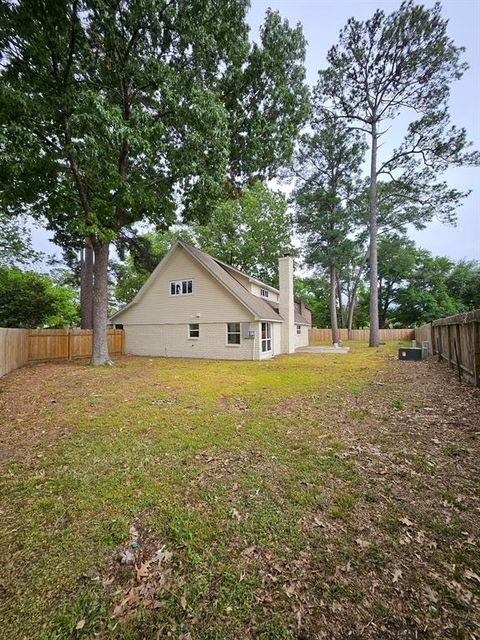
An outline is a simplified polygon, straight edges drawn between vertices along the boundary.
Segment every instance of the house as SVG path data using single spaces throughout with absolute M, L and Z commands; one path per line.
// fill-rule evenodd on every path
M 296 348 L 308 344 L 308 330 L 311 325 L 311 311 L 300 301 L 295 301 L 293 291 L 293 258 L 288 255 L 279 258 L 279 290 L 264 283 L 182 241 L 177 241 L 156 268 L 132 301 L 110 318 L 111 324 L 121 325 L 125 332 L 125 353 L 141 355 L 242 360 L 260 360 L 284 353 L 293 353 Z

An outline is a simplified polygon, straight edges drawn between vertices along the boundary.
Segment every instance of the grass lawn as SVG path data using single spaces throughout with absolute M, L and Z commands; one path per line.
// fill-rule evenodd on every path
M 111 368 L 95 368 L 82 364 L 50 363 L 23 368 L 0 380 L 1 543 L 0 548 L 0 639 L 177 640 L 363 638 L 480 638 L 479 596 L 480 578 L 478 497 L 480 408 L 479 392 L 459 383 L 445 366 L 435 363 L 404 363 L 394 359 L 399 342 L 373 349 L 355 341 L 349 355 L 297 354 L 263 362 L 226 362 L 154 358 L 119 358 Z

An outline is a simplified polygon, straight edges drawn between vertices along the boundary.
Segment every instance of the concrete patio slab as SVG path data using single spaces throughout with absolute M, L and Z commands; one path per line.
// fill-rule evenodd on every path
M 349 352 L 350 347 L 336 347 L 332 346 L 310 346 L 300 347 L 296 349 L 296 352 L 305 353 L 317 353 L 340 354 L 344 354 Z

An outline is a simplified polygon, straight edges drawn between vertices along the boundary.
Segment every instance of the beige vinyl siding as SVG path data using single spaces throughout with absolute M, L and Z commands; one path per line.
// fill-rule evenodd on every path
M 297 327 L 295 324 L 295 346 L 296 348 L 304 346 L 308 346 L 309 342 L 309 338 L 308 333 L 309 327 L 306 325 L 301 325 L 301 333 L 299 336 L 297 333 Z
M 267 299 L 274 302 L 278 302 L 279 298 L 278 294 L 274 291 L 267 285 L 261 286 L 253 282 L 250 282 L 249 286 L 251 293 L 259 297 L 264 297 L 261 294 L 261 289 L 266 289 L 269 294 Z
M 137 303 L 133 304 L 115 318 L 115 322 L 125 325 L 150 325 L 173 324 L 187 325 L 191 323 L 246 322 L 253 320 L 253 315 L 241 304 L 180 246 L 172 255 Z M 193 293 L 189 295 L 170 296 L 170 281 L 193 279 Z
M 238 272 L 233 269 L 228 269 L 227 267 L 228 273 L 253 294 L 259 297 L 264 297 L 261 294 L 261 289 L 267 289 L 269 292 L 268 300 L 271 300 L 278 303 L 279 296 L 277 292 L 273 290 L 269 285 L 260 285 L 256 283 L 251 281 L 249 277 Z
M 155 356 L 239 360 L 249 360 L 256 359 L 255 344 L 257 340 L 258 332 L 257 323 L 252 323 L 250 328 L 256 332 L 255 339 L 241 339 L 240 345 L 227 345 L 227 323 L 213 323 L 205 324 L 199 323 L 200 335 L 198 339 L 189 339 L 188 334 L 188 324 L 134 325 L 125 325 L 125 350 L 127 354 Z

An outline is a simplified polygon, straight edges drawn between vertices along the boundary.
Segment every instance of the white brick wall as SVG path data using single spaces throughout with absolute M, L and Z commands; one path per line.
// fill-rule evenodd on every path
M 200 335 L 199 339 L 189 339 L 188 334 L 188 324 L 125 325 L 125 350 L 126 354 L 175 357 L 185 357 L 234 360 L 254 359 L 258 357 L 255 346 L 258 342 L 258 323 L 251 323 L 250 327 L 255 333 L 255 339 L 241 339 L 241 345 L 227 345 L 227 323 L 199 323 Z

